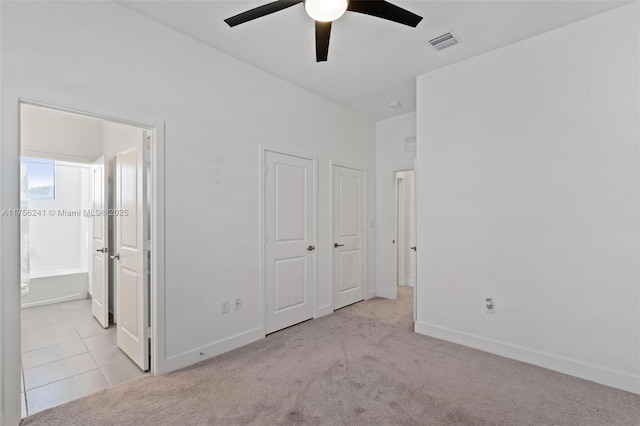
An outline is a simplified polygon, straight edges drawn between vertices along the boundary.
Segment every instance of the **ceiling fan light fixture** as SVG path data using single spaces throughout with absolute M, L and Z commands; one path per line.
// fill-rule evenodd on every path
M 423 18 L 409 11 L 384 0 L 275 0 L 223 20 L 231 27 L 236 26 L 280 11 L 304 2 L 305 10 L 311 18 L 315 20 L 316 62 L 323 62 L 327 61 L 331 33 L 332 21 L 337 20 L 347 11 L 359 13 L 372 16 L 411 27 L 416 27 Z
M 331 22 L 341 17 L 346 12 L 348 4 L 348 0 L 305 0 L 304 4 L 307 14 L 316 21 L 321 22 Z

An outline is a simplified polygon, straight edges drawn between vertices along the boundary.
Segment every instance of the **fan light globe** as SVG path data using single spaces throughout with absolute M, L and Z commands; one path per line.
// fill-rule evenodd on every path
M 309 16 L 316 21 L 323 22 L 331 22 L 341 17 L 347 9 L 348 4 L 348 0 L 305 0 L 305 9 Z

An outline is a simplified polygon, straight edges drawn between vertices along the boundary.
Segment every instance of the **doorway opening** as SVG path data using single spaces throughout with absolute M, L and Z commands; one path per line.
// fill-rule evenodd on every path
M 151 152 L 153 143 L 150 129 L 97 117 L 24 102 L 20 104 L 20 248 L 22 417 L 90 394 L 143 374 L 150 369 L 150 338 L 151 237 L 153 205 Z
M 416 216 L 415 193 L 415 173 L 413 169 L 395 172 L 395 234 L 396 250 L 395 275 L 398 301 L 406 301 L 414 312 L 414 299 L 417 269 L 416 258 Z M 415 311 L 413 315 L 415 321 Z

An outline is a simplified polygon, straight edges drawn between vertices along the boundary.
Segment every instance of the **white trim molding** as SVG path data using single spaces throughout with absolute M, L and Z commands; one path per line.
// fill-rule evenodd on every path
M 640 394 L 640 377 L 624 372 L 605 368 L 552 354 L 546 353 L 523 347 L 487 338 L 418 321 L 415 325 L 415 332 L 420 334 L 458 344 L 541 367 L 633 393 Z

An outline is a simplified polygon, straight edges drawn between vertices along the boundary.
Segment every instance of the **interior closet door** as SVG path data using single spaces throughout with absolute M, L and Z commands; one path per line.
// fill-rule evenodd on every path
M 364 229 L 365 213 L 365 175 L 363 170 L 358 170 L 341 166 L 334 165 L 333 170 L 333 247 L 333 275 L 334 297 L 334 310 L 364 299 L 365 283 Z
M 265 155 L 265 261 L 266 333 L 270 333 L 306 320 L 313 318 L 315 263 L 315 181 L 314 160 L 266 150 Z

